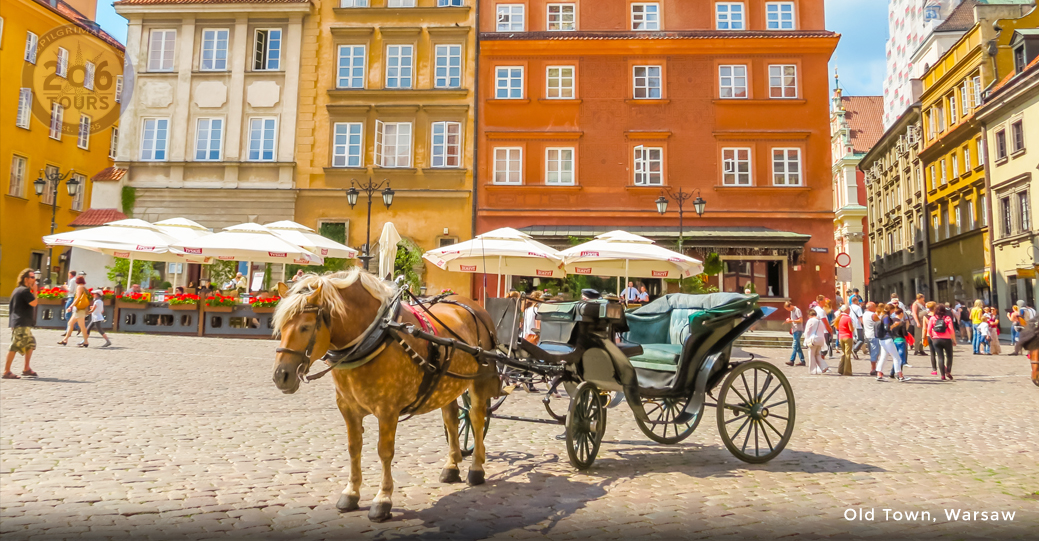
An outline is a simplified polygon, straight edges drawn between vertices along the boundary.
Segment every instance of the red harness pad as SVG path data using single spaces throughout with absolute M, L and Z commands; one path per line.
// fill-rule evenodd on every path
M 425 315 L 413 306 L 408 304 L 401 303 L 402 306 L 413 314 L 418 320 L 423 331 L 434 335 L 438 334 L 435 328 Z

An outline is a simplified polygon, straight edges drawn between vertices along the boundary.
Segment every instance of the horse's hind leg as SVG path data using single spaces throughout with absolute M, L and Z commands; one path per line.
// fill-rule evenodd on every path
M 473 463 L 469 472 L 467 481 L 470 486 L 482 485 L 485 481 L 485 475 L 483 466 L 486 457 L 484 440 L 488 409 L 488 400 L 495 396 L 499 385 L 497 377 L 475 381 L 471 387 L 472 403 L 470 414 L 475 446 L 473 456 Z
M 348 436 L 348 448 L 350 467 L 350 473 L 348 487 L 344 489 L 336 505 L 337 509 L 343 513 L 359 509 L 360 489 L 362 477 L 361 467 L 360 463 L 363 437 L 363 416 L 348 408 L 341 401 L 336 400 L 347 426 Z
M 394 486 L 392 475 L 392 461 L 394 457 L 395 445 L 395 436 L 399 412 L 380 412 L 378 417 L 379 425 L 379 434 L 378 451 L 382 467 L 382 480 L 379 492 L 373 501 L 368 517 L 372 522 L 382 522 L 391 518 L 392 496 Z
M 462 456 L 458 434 L 459 420 L 459 408 L 456 401 L 452 401 L 442 408 L 442 413 L 448 441 L 449 445 L 449 450 L 446 464 L 440 476 L 440 482 L 445 483 L 460 483 L 461 479 L 459 469 L 459 464 L 462 460 Z

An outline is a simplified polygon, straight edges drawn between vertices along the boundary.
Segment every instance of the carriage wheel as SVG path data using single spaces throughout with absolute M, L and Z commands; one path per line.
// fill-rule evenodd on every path
M 790 440 L 795 420 L 795 401 L 789 382 L 780 369 L 766 362 L 754 361 L 741 364 L 729 373 L 722 385 L 717 404 L 717 420 L 720 434 L 725 445 L 732 454 L 741 460 L 750 463 L 765 463 L 779 454 Z
M 579 470 L 584 470 L 591 466 L 599 449 L 606 425 L 606 409 L 604 405 L 604 401 L 595 385 L 589 382 L 580 383 L 571 401 L 568 414 L 566 418 L 566 445 L 570 463 Z
M 702 405 L 698 411 L 691 415 L 685 414 L 685 410 L 692 396 L 683 398 L 642 398 L 642 406 L 651 423 L 645 423 L 635 416 L 636 423 L 645 435 L 655 442 L 663 444 L 677 444 L 685 439 L 694 432 L 702 417 L 704 406 Z
M 459 413 L 459 421 L 458 430 L 459 444 L 462 456 L 467 457 L 473 454 L 475 447 L 475 441 L 474 432 L 470 415 L 472 403 L 468 390 L 460 396 Z M 489 427 L 490 415 L 489 407 L 488 412 L 485 418 L 484 435 L 486 436 Z

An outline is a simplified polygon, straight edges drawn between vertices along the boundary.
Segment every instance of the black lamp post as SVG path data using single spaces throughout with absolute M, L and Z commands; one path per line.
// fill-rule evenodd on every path
M 366 241 L 363 247 L 363 255 L 358 257 L 361 259 L 364 269 L 368 271 L 371 258 L 370 251 L 371 208 L 373 195 L 377 192 L 381 192 L 383 202 L 387 209 L 391 206 L 395 192 L 389 187 L 389 181 L 386 179 L 375 185 L 370 177 L 366 184 L 357 183 L 354 179 L 351 182 L 351 186 L 346 192 L 349 205 L 353 209 L 357 202 L 359 194 L 363 191 L 367 196 L 367 218 Z
M 696 188 L 694 192 L 684 192 L 681 187 L 676 193 L 665 187 L 655 202 L 659 214 L 664 215 L 667 210 L 669 200 L 673 200 L 678 204 L 679 222 L 679 229 L 678 252 L 684 254 L 683 248 L 684 226 L 684 203 L 695 196 L 693 203 L 693 207 L 698 216 L 702 217 L 706 206 L 706 202 L 700 195 L 700 190 Z M 680 284 L 683 279 L 680 275 Z
M 80 183 L 76 178 L 71 176 L 75 173 L 74 169 L 70 169 L 66 174 L 61 175 L 59 170 L 55 169 L 54 172 L 46 172 L 41 169 L 38 177 L 33 183 L 35 192 L 38 197 L 42 197 L 49 182 L 51 189 L 51 199 L 52 213 L 50 229 L 50 235 L 54 235 L 56 223 L 57 196 L 59 184 L 67 179 L 66 186 L 68 195 L 74 199 L 78 192 Z M 52 269 L 51 264 L 52 248 L 48 247 L 47 260 L 47 282 L 51 283 L 51 275 Z

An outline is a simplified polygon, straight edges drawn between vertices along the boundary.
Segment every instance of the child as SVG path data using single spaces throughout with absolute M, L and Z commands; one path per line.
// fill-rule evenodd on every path
M 91 330 L 95 330 L 105 339 L 105 343 L 102 347 L 109 347 L 111 343 L 103 328 L 104 316 L 103 293 L 102 289 L 96 289 L 92 292 L 94 300 L 88 311 L 89 318 L 90 320 L 84 334 L 84 341 L 88 338 Z
M 990 356 L 990 345 L 989 336 L 990 326 L 987 318 L 983 318 L 977 326 L 977 332 L 979 335 L 979 352 L 980 350 L 980 346 L 984 346 L 985 354 Z

